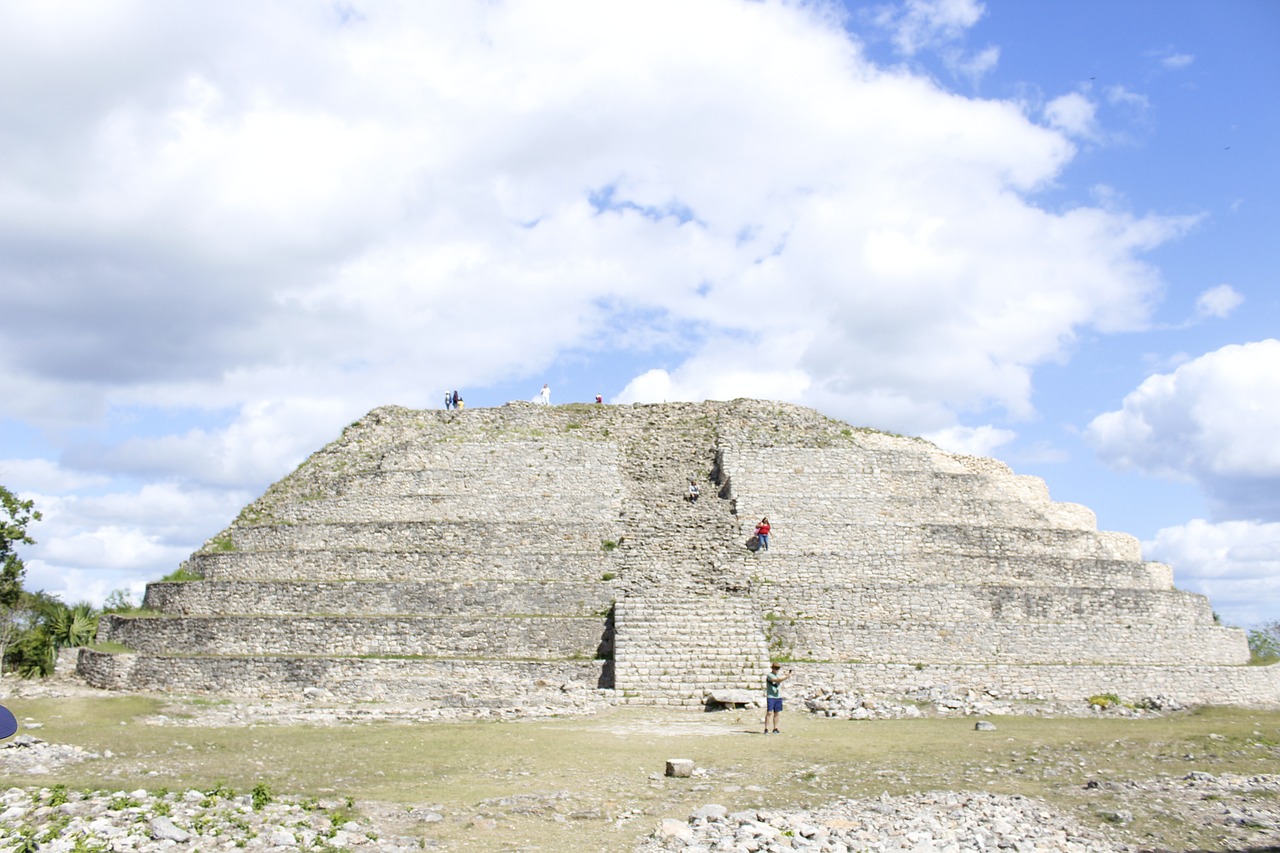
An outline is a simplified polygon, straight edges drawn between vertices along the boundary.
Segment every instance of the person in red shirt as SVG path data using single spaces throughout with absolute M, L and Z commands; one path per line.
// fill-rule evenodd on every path
M 768 518 L 764 517 L 760 523 L 755 526 L 755 533 L 759 541 L 761 550 L 769 550 L 769 537 L 771 529 Z

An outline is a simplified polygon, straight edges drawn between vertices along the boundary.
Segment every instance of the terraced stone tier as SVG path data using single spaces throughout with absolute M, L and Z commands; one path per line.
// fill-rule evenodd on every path
M 292 616 L 320 614 L 350 616 L 397 612 L 453 616 L 483 613 L 499 616 L 524 615 L 548 615 L 602 617 L 608 613 L 614 597 L 614 584 L 606 582 L 538 581 L 473 581 L 469 582 L 349 581 L 237 581 L 161 582 L 149 584 L 142 608 L 176 616 L 223 616 L 227 615 Z
M 186 565 L 190 571 L 208 580 L 301 581 L 349 581 L 353 582 L 410 580 L 422 582 L 483 581 L 600 581 L 605 575 L 617 573 L 615 553 L 598 546 L 595 551 L 576 553 L 527 551 L 514 553 L 481 553 L 374 550 L 347 551 L 315 549 L 269 551 L 205 552 L 192 555 Z
M 845 620 L 780 619 L 770 622 L 770 638 L 795 659 L 865 662 L 965 664 L 978 663 L 1194 665 L 1245 665 L 1250 658 L 1239 629 L 1205 626 L 1152 625 L 1148 624 L 1108 625 L 990 622 L 956 623 L 860 623 L 855 616 Z
M 154 654 L 175 653 L 215 655 L 310 655 L 314 656 L 409 655 L 503 659 L 539 658 L 552 659 L 606 657 L 610 652 L 605 617 L 531 616 L 484 617 L 472 614 L 458 617 L 397 615 L 357 616 L 329 616 L 107 617 L 99 629 L 99 639 L 120 643 L 136 651 Z
M 608 700 L 600 689 L 607 680 L 606 663 L 598 660 L 494 661 L 463 660 L 269 656 L 162 656 L 143 654 L 108 654 L 82 649 L 76 669 L 92 684 L 109 689 L 219 695 L 225 697 L 252 697 L 300 699 L 306 690 L 322 690 L 327 699 L 354 702 L 372 701 L 411 702 L 422 708 L 578 708 Z
M 1049 587 L 982 584 L 862 583 L 843 585 L 828 582 L 815 584 L 763 583 L 754 586 L 751 594 L 768 618 L 842 619 L 863 623 L 886 623 L 898 626 L 944 622 L 1062 623 L 1086 627 L 1101 622 L 1129 624 L 1215 625 L 1212 611 L 1205 597 L 1179 590 L 1152 590 L 1093 587 Z
M 1123 560 L 1077 559 L 1051 556 L 991 558 L 987 556 L 937 553 L 912 557 L 890 552 L 852 554 L 836 552 L 791 552 L 791 542 L 782 539 L 770 551 L 761 553 L 748 560 L 747 572 L 759 580 L 781 584 L 868 583 L 994 585 L 1075 588 L 1089 586 L 1124 589 L 1153 590 L 1169 588 L 1167 567 L 1160 564 Z
M 606 540 L 616 540 L 620 534 L 617 527 L 600 523 L 563 521 L 556 523 L 528 522 L 469 522 L 421 521 L 417 522 L 357 522 L 318 524 L 250 525 L 233 527 L 229 533 L 231 550 L 260 551 L 303 550 L 308 549 L 390 551 L 517 553 L 521 552 L 598 553 Z
M 475 522 L 496 523 L 523 516 L 544 527 L 589 523 L 616 526 L 621 503 L 595 504 L 573 500 L 576 496 L 539 487 L 521 497 L 525 507 L 523 512 L 515 513 L 514 501 L 496 502 L 493 496 L 479 493 L 454 495 L 440 493 L 397 496 L 323 498 L 296 505 L 280 513 L 283 520 L 296 524 L 341 524 L 365 522 L 382 523 L 416 523 L 425 521 L 458 523 Z
M 769 516 L 774 532 L 770 543 L 791 551 L 842 551 L 851 554 L 894 555 L 904 560 L 937 555 L 977 556 L 989 559 L 1036 557 L 1141 561 L 1140 543 L 1133 537 L 1122 534 L 1104 534 L 1094 531 L 985 525 L 981 526 L 934 522 L 905 523 L 901 521 L 826 519 L 816 520 L 791 518 L 771 512 Z M 743 536 L 749 536 L 753 527 L 744 525 Z
M 790 695 L 811 695 L 819 689 L 838 689 L 854 695 L 877 697 L 925 696 L 938 687 L 954 693 L 973 692 L 1002 698 L 1030 701 L 1040 699 L 1075 702 L 1094 695 L 1112 694 L 1129 703 L 1148 697 L 1170 697 L 1187 704 L 1208 704 L 1272 708 L 1280 706 L 1280 666 L 1133 665 L 991 664 L 911 664 L 842 662 L 837 664 L 809 663 L 795 667 L 795 677 L 786 684 Z
M 1078 504 L 1058 503 L 1035 505 L 1006 498 L 986 498 L 936 491 L 916 494 L 857 494 L 811 495 L 786 494 L 753 496 L 753 502 L 772 520 L 804 520 L 821 519 L 872 522 L 891 522 L 907 518 L 928 517 L 940 523 L 986 526 L 1037 528 L 1056 528 L 1096 533 L 1096 517 L 1091 510 Z M 757 520 L 761 516 L 746 515 Z

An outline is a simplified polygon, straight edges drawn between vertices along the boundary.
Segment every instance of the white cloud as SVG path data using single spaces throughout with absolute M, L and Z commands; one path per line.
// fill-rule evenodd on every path
M 56 468 L 28 462 L 23 474 L 45 495 L 84 487 L 137 497 L 136 480 L 170 483 L 180 513 L 133 518 L 129 500 L 50 506 L 65 570 L 111 563 L 111 550 L 148 565 L 171 561 L 170 546 L 194 547 L 252 494 L 376 404 L 436 405 L 440 391 L 539 378 L 567 352 L 603 361 L 619 353 L 640 365 L 603 392 L 617 400 L 775 397 L 902 433 L 955 430 L 959 412 L 1033 417 L 1032 372 L 1067 357 L 1080 334 L 1145 329 L 1162 281 L 1141 254 L 1187 230 L 1193 219 L 1129 214 L 1121 204 L 1048 211 L 1036 194 L 1058 183 L 1091 119 L 1084 96 L 1058 98 L 1046 128 L 1013 102 L 961 97 L 908 70 L 875 67 L 827 7 L 776 0 L 630 3 L 371 4 L 345 20 L 335 7 L 222 3 L 188 7 L 143 0 L 104 0 L 82 15 L 56 3 L 0 3 L 0 163 L 0 391 L 22 423 L 72 436 Z M 999 60 L 995 47 L 968 58 L 953 47 L 984 13 L 978 2 L 913 0 L 886 14 L 905 52 L 938 49 L 975 81 Z M 171 428 L 117 429 L 120 417 L 166 416 L 178 409 L 205 415 Z M 182 521 L 181 505 L 198 494 L 211 503 L 200 525 Z M 974 431 L 963 440 L 992 446 L 1002 433 Z
M 892 30 L 895 45 L 903 54 L 911 56 L 925 49 L 935 47 L 958 39 L 981 18 L 985 11 L 985 5 L 975 0 L 905 0 L 898 7 L 883 7 L 879 16 L 880 25 Z
M 1099 134 L 1096 122 L 1097 105 L 1079 92 L 1071 92 L 1053 99 L 1046 104 L 1044 110 L 1045 118 L 1049 125 L 1071 136 L 1089 140 L 1096 139 Z
M 988 425 L 976 427 L 956 426 L 926 434 L 922 436 L 945 450 L 953 453 L 980 456 L 992 456 L 997 448 L 1006 445 L 1017 437 L 1016 432 Z
M 109 482 L 109 478 L 98 474 L 87 474 L 67 469 L 49 460 L 37 459 L 0 459 L 0 481 L 13 491 L 49 493 L 60 493 L 103 486 Z
M 1201 293 L 1196 302 L 1196 315 L 1203 318 L 1215 318 L 1222 319 L 1227 317 L 1244 301 L 1244 297 L 1228 284 L 1220 284 Z
M 183 488 L 172 482 L 149 483 L 133 491 L 117 491 L 95 496 L 56 496 L 38 493 L 29 495 L 44 517 L 27 528 L 37 544 L 23 548 L 22 555 L 27 568 L 28 586 L 58 592 L 65 601 L 88 599 L 98 604 L 113 589 L 125 587 L 140 589 L 146 580 L 154 580 L 176 569 L 202 541 L 229 523 L 253 495 L 248 492 Z
M 1176 51 L 1172 46 L 1160 51 L 1149 52 L 1149 56 L 1155 57 L 1163 69 L 1171 71 L 1177 71 L 1189 67 L 1195 60 L 1194 55 Z
M 1178 587 L 1207 595 L 1216 612 L 1230 625 L 1253 626 L 1275 618 L 1272 603 L 1280 597 L 1280 523 L 1260 523 L 1244 521 L 1213 523 L 1197 518 L 1183 525 L 1161 529 L 1152 540 L 1143 543 L 1144 557 L 1172 564 L 1176 569 L 1175 582 Z
M 974 54 L 970 55 L 960 51 L 949 52 L 944 55 L 944 59 L 947 63 L 949 69 L 958 76 L 969 81 L 971 85 L 976 86 L 984 76 L 992 71 L 997 67 L 1000 56 L 1000 48 L 993 46 L 989 46 Z
M 1280 340 L 1269 339 L 1259 342 L 1228 346 L 1185 363 L 1171 373 L 1152 375 L 1124 399 L 1123 408 L 1094 418 L 1084 435 L 1105 462 L 1120 468 L 1134 468 L 1156 475 L 1198 482 L 1216 502 L 1215 509 L 1222 519 L 1280 519 L 1280 445 L 1274 438 L 1280 431 Z

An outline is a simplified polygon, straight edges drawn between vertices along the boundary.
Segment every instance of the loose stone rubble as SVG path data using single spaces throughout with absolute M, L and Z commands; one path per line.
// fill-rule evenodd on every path
M 130 792 L 69 792 L 62 788 L 10 788 L 0 796 L 0 843 L 9 849 L 24 842 L 37 843 L 41 852 L 64 853 L 81 850 L 134 851 L 152 853 L 160 851 L 362 849 L 399 853 L 423 849 L 418 837 L 384 836 L 343 801 L 265 801 L 270 795 L 263 792 L 256 808 L 253 794 L 236 796 L 227 791 L 189 791 L 154 794 L 141 789 Z
M 739 851 L 811 850 L 833 853 L 896 851 L 928 851 L 942 853 L 991 849 L 1063 853 L 1099 853 L 1132 849 L 1109 839 L 1103 833 L 1085 828 L 1041 802 L 1019 796 L 969 792 L 930 792 L 901 797 L 882 796 L 877 800 L 842 800 L 821 810 L 793 812 L 749 811 L 730 813 L 721 805 L 707 805 L 694 812 L 687 823 L 667 819 L 641 851 L 714 850 Z
M 1018 853 L 1132 853 L 1150 848 L 1132 846 L 1113 836 L 1111 827 L 1122 827 L 1133 820 L 1133 810 L 1155 803 L 1155 812 L 1207 827 L 1222 840 L 1220 849 L 1275 849 L 1280 840 L 1280 777 L 1273 775 L 1242 776 L 1194 771 L 1179 779 L 1090 782 L 1085 790 L 1107 796 L 1107 806 L 1085 802 L 1090 814 L 1101 819 L 1100 829 L 1083 826 L 1079 819 L 1031 798 L 993 793 L 936 791 L 894 797 L 884 794 L 875 799 L 843 800 L 813 811 L 750 810 L 730 813 L 725 807 L 711 803 L 693 812 L 687 821 L 664 819 L 636 853 L 664 851 L 733 851 L 737 853 L 809 850 L 831 853 L 910 851 L 917 853 L 956 853 L 979 850 L 1012 850 Z
M 1034 697 L 1010 698 L 993 692 L 953 688 L 946 685 L 936 685 L 911 691 L 906 702 L 880 696 L 856 693 L 819 683 L 808 690 L 802 701 L 804 708 L 815 715 L 831 718 L 858 720 L 883 719 L 909 719 L 927 716 L 1074 716 L 1104 714 L 1109 716 L 1148 717 L 1186 709 L 1183 704 L 1166 696 L 1148 696 L 1130 704 L 1112 703 L 1105 706 L 1093 704 L 1084 699 L 1072 702 Z
M 27 734 L 21 734 L 6 742 L 0 744 L 0 766 L 8 773 L 39 775 L 47 774 L 65 765 L 91 758 L 99 758 L 99 754 L 74 745 L 52 744 L 41 739 Z

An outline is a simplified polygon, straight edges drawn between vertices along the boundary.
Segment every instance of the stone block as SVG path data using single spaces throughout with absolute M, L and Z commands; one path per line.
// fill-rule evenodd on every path
M 694 768 L 694 761 L 690 759 L 678 759 L 667 759 L 665 767 L 665 776 L 675 778 L 688 778 L 692 776 Z

